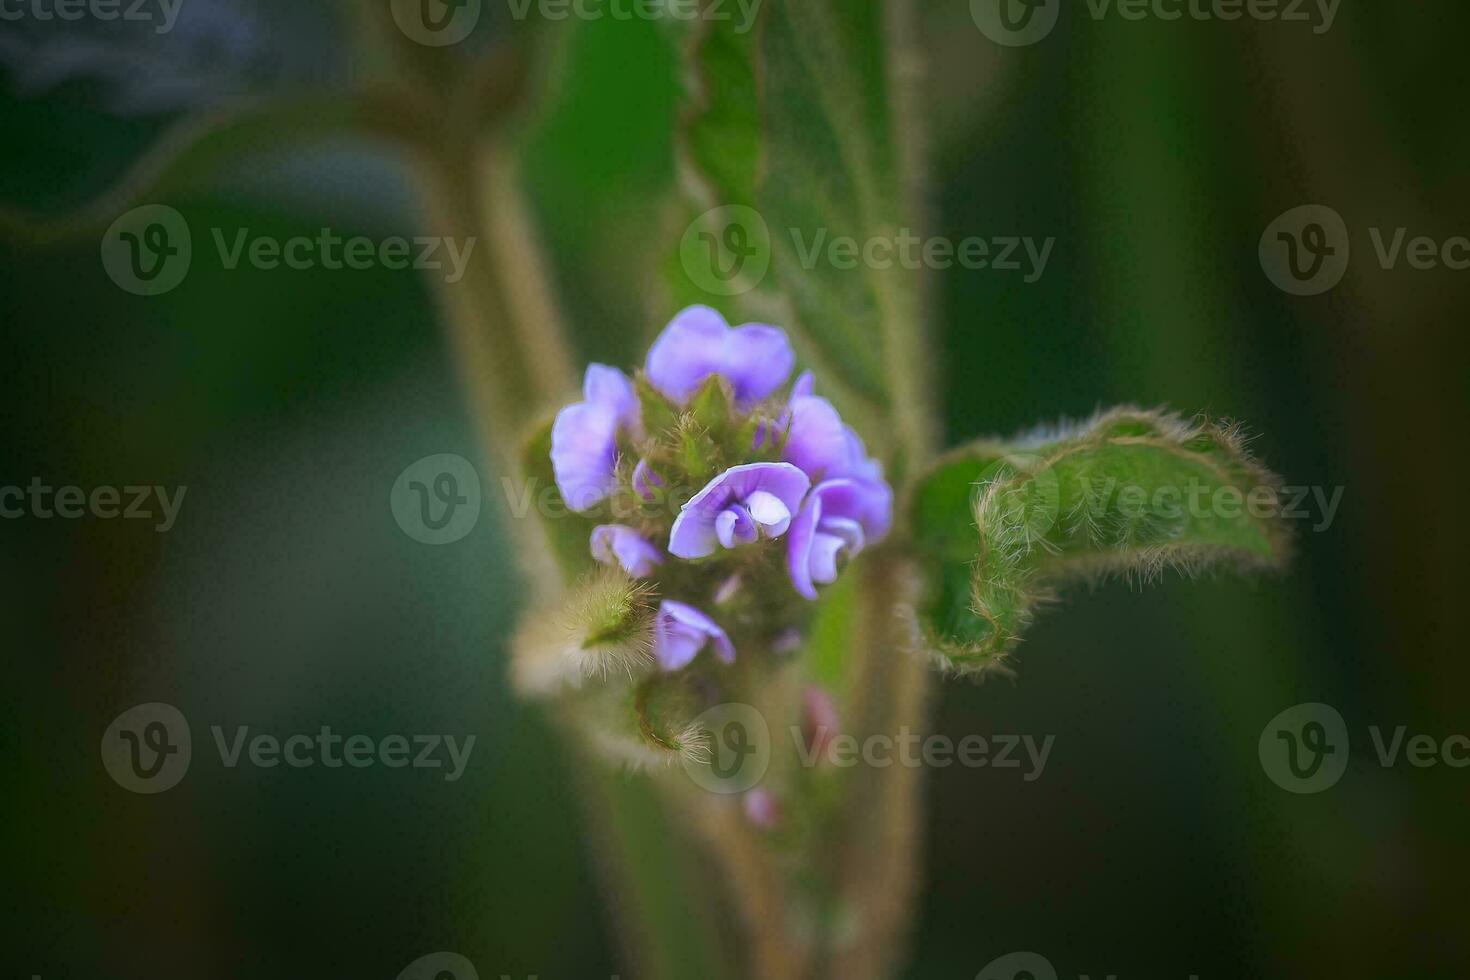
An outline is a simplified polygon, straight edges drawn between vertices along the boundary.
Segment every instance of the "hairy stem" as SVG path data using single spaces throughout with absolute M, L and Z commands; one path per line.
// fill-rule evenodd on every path
M 918 770 L 903 766 L 872 770 L 851 792 L 840 827 L 838 892 L 842 906 L 857 911 L 861 923 L 852 942 L 831 949 L 824 973 L 834 978 L 885 977 L 900 960 L 919 883 L 922 781 Z M 915 649 L 913 611 L 919 595 L 918 577 L 908 561 L 886 553 L 864 570 L 859 602 L 864 624 L 854 656 L 859 658 L 853 731 L 895 735 L 904 727 L 917 731 L 924 726 L 931 676 Z M 938 430 L 932 361 L 925 323 L 926 291 L 923 277 L 903 279 L 891 270 L 880 286 L 887 365 L 898 439 L 903 449 L 898 477 L 907 481 L 934 452 Z M 923 72 L 916 9 L 912 0 L 890 0 L 885 10 L 888 39 L 888 75 L 902 214 L 913 222 L 924 223 L 925 147 L 921 115 Z
M 573 389 L 573 368 L 507 152 L 488 140 L 469 159 L 425 153 L 419 157 L 422 190 L 433 228 L 470 249 L 466 274 L 458 283 L 438 282 L 438 297 L 454 358 L 484 447 L 503 475 L 520 473 L 520 436 L 534 419 Z M 543 600 L 558 593 L 563 582 L 540 521 L 509 519 L 515 550 L 536 597 Z

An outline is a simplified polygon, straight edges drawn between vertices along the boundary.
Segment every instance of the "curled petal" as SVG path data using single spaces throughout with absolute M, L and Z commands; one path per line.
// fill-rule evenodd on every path
M 663 670 L 676 670 L 688 664 L 708 644 L 713 644 L 715 654 L 726 663 L 734 662 L 735 650 L 724 630 L 703 612 L 687 604 L 671 600 L 663 600 L 655 620 L 654 635 L 654 652 Z
M 811 571 L 811 557 L 821 513 L 821 499 L 813 493 L 791 524 L 787 540 L 787 569 L 794 587 L 799 594 L 810 600 L 816 600 L 818 596 Z
M 584 400 L 562 408 L 553 425 L 551 458 L 555 480 L 563 498 L 573 511 L 585 512 L 604 500 L 614 490 L 618 432 L 622 431 L 639 432 L 641 428 L 637 398 L 630 380 L 618 369 L 599 364 L 590 364 L 584 376 Z
M 892 517 L 892 492 L 886 483 L 841 479 L 827 481 L 814 488 L 791 525 L 787 540 L 787 570 L 796 591 L 807 599 L 817 599 L 816 584 L 829 584 L 837 578 L 840 558 L 856 556 L 870 541 L 875 541 L 888 532 Z
M 793 464 L 783 463 L 750 463 L 733 467 L 719 475 L 684 505 L 671 530 L 669 552 L 677 557 L 692 559 L 711 555 L 722 542 L 717 523 L 732 504 L 739 504 L 751 520 L 765 527 L 767 535 L 773 537 L 785 532 L 791 514 L 796 512 L 811 483 L 806 475 Z M 735 533 L 744 518 L 738 514 L 724 520 L 733 541 L 738 537 Z M 753 494 L 762 493 L 752 501 L 763 519 L 775 521 L 769 525 L 757 520 L 750 510 Z M 786 511 L 787 519 L 782 519 L 776 504 Z
M 756 490 L 745 499 L 745 506 L 754 522 L 764 528 L 768 537 L 777 537 L 784 533 L 788 528 L 793 515 L 791 507 L 787 505 L 783 499 L 766 490 Z
M 558 414 L 553 424 L 551 458 L 556 484 L 565 502 L 573 511 L 586 512 L 606 498 L 615 487 L 617 416 L 603 405 L 589 402 L 580 402 L 565 407 Z
M 811 579 L 819 584 L 830 584 L 836 580 L 838 572 L 837 558 L 846 546 L 846 542 L 841 538 L 819 529 L 814 535 L 808 561 Z
M 882 465 L 876 460 L 869 458 L 862 440 L 851 427 L 846 425 L 830 402 L 813 394 L 809 373 L 804 373 L 794 386 L 788 412 L 789 428 L 783 458 L 801 467 L 816 482 L 844 478 L 852 478 L 872 482 L 883 482 Z
M 715 529 L 716 537 L 724 548 L 729 549 L 741 544 L 753 543 L 758 537 L 757 526 L 748 509 L 739 504 L 734 504 L 718 514 L 715 520 Z
M 775 327 L 762 324 L 749 324 L 732 329 L 718 312 L 706 306 L 691 306 L 678 314 L 663 331 L 651 349 L 645 364 L 645 371 L 651 384 L 665 396 L 682 405 L 710 375 L 721 375 L 731 384 L 738 402 L 745 405 L 770 395 L 785 382 L 794 364 L 794 356 L 784 332 Z
M 893 492 L 886 482 L 861 479 L 838 479 L 819 484 L 816 492 L 820 491 L 826 518 L 846 518 L 860 525 L 862 535 L 867 543 L 875 543 L 886 536 L 892 524 Z
M 590 550 L 594 559 L 605 564 L 617 564 L 630 575 L 637 577 L 651 576 L 656 566 L 662 563 L 663 557 L 659 550 L 632 528 L 622 525 L 599 525 L 593 529 L 590 539 Z

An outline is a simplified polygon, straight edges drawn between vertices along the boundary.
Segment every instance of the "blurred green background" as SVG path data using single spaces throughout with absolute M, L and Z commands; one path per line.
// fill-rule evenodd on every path
M 944 682 L 934 703 L 934 732 L 1057 736 L 1044 776 L 958 767 L 927 772 L 925 882 L 906 976 L 968 978 L 1004 952 L 1037 950 L 1065 976 L 1470 976 L 1470 770 L 1378 765 L 1367 726 L 1436 736 L 1470 733 L 1469 676 L 1456 606 L 1462 587 L 1467 273 L 1377 266 L 1368 228 L 1447 237 L 1470 234 L 1464 48 L 1470 9 L 1456 0 L 1394 5 L 1345 0 L 1330 31 L 1285 22 L 1093 21 L 1070 7 L 1044 43 L 1012 50 L 991 43 L 958 1 L 924 6 L 933 234 L 1057 238 L 1043 278 L 955 268 L 935 274 L 934 314 L 948 440 L 1017 430 L 1123 401 L 1238 418 L 1259 436 L 1253 448 L 1291 484 L 1345 489 L 1331 526 L 1296 523 L 1297 559 L 1282 576 L 1080 589 L 1040 620 L 1020 651 L 1016 682 Z M 508 692 L 505 645 L 520 603 L 495 468 L 481 453 L 427 283 L 414 271 L 222 269 L 200 229 L 249 227 L 258 234 L 430 234 L 402 160 L 365 141 L 327 138 L 288 152 L 240 146 L 222 165 L 160 196 L 195 228 L 195 263 L 182 286 L 158 298 L 126 294 L 103 274 L 96 235 L 52 242 L 5 237 L 0 484 L 188 486 L 178 523 L 165 534 L 140 521 L 7 519 L 0 523 L 0 574 L 8 639 L 5 977 L 386 977 L 436 949 L 464 953 L 484 976 L 633 976 L 622 963 L 585 812 L 545 718 Z M 524 141 L 524 177 L 580 358 L 631 364 L 671 312 L 651 299 L 666 250 L 678 65 L 667 35 L 650 22 L 572 19 L 555 26 L 553 85 Z M 0 103 L 8 153 L 0 190 L 6 206 L 56 214 L 107 188 L 187 105 L 111 106 L 130 69 L 43 86 L 12 58 Z M 476 734 L 465 777 L 450 784 L 433 771 L 221 768 L 207 729 L 214 724 L 271 732 Z M 146 700 L 176 704 L 193 724 L 195 761 L 183 784 L 157 797 L 123 792 L 98 763 L 98 738 L 119 711 Z M 1283 708 L 1311 700 L 1335 705 L 1355 740 L 1348 774 L 1328 793 L 1295 797 L 1267 779 L 1256 756 L 1261 728 Z M 480 523 L 460 542 L 431 548 L 400 532 L 387 505 L 392 481 L 415 459 L 443 451 L 475 460 L 486 492 Z M 1276 215 L 1307 202 L 1333 206 L 1351 229 L 1354 259 L 1342 284 L 1320 297 L 1288 297 L 1262 275 L 1256 243 Z M 286 66 L 275 77 L 297 87 L 345 85 L 355 73 L 302 80 Z M 326 28 L 317 48 L 290 34 L 314 62 L 346 33 Z

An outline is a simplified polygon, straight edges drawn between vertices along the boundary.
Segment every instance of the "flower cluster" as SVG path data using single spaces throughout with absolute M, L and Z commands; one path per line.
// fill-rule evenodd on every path
M 572 511 L 596 514 L 617 498 L 641 505 L 591 530 L 591 556 L 655 587 L 662 599 L 653 623 L 653 652 L 664 670 L 679 670 L 707 648 L 725 662 L 734 661 L 738 636 L 757 635 L 774 648 L 801 616 L 799 601 L 817 599 L 819 585 L 834 582 L 843 563 L 888 533 L 892 518 L 893 496 L 879 465 L 828 400 L 815 394 L 812 376 L 805 372 L 787 389 L 796 358 L 782 329 L 760 323 L 731 328 L 717 311 L 697 305 L 680 312 L 658 337 L 636 377 L 597 363 L 587 369 L 582 400 L 560 410 L 552 429 L 551 460 L 558 489 Z

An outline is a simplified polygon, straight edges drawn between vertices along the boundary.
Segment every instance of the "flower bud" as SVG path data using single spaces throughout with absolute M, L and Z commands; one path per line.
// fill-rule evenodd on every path
M 623 673 L 631 678 L 651 666 L 653 615 L 650 589 L 616 569 L 610 569 L 585 580 L 560 603 L 528 614 L 512 642 L 512 679 L 518 691 L 530 696 L 551 694 L 561 685 L 579 686 L 584 679 Z

